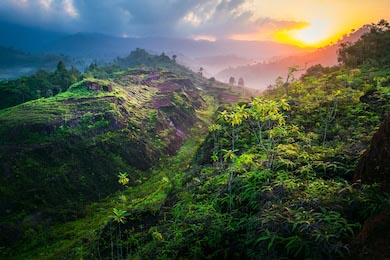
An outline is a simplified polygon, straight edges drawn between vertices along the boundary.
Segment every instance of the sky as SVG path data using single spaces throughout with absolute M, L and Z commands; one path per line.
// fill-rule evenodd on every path
M 322 46 L 335 40 L 352 29 L 357 29 L 365 24 L 375 23 L 382 19 L 390 20 L 390 0 L 237 0 L 0 0 L 0 20 L 23 25 L 68 33 L 85 32 L 93 32 L 125 37 L 144 37 L 155 36 L 189 38 L 200 40 L 232 39 L 243 40 L 268 40 L 294 44 L 301 46 Z

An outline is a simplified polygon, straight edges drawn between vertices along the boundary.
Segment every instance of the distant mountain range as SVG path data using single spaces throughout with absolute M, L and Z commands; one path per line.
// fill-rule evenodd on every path
M 225 40 L 211 41 L 187 39 L 183 38 L 151 37 L 143 38 L 125 38 L 101 34 L 91 33 L 84 33 L 68 34 L 23 26 L 0 21 L 0 31 L 2 35 L 0 39 L 0 46 L 11 47 L 25 51 L 32 52 L 42 52 L 59 53 L 68 55 L 99 59 L 111 59 L 117 56 L 124 56 L 136 48 L 142 48 L 156 53 L 161 52 L 180 54 L 193 58 L 202 57 L 224 55 L 234 55 L 245 58 L 267 59 L 276 56 L 283 56 L 304 51 L 305 50 L 293 45 L 279 43 L 268 41 L 247 41 Z
M 132 50 L 138 48 L 142 48 L 154 53 L 158 53 L 165 52 L 171 54 L 181 54 L 191 58 L 223 56 L 233 55 L 239 57 L 246 58 L 267 59 L 276 56 L 283 56 L 306 51 L 296 46 L 266 41 L 247 41 L 225 40 L 212 42 L 210 41 L 160 37 L 138 38 L 121 38 L 99 34 L 79 33 L 61 38 L 52 43 L 48 48 L 47 51 L 51 52 L 83 57 L 91 57 L 103 59 L 111 59 L 117 56 L 122 56 L 126 55 Z
M 31 53 L 22 51 L 9 47 L 0 47 L 0 79 L 9 79 L 31 74 L 35 72 L 40 69 L 52 71 L 60 60 L 68 64 L 76 64 L 75 62 L 71 62 L 70 58 L 62 55 L 54 54 L 43 54 Z
M 64 33 L 50 31 L 39 28 L 36 28 L 19 25 L 1 21 L 0 17 L 0 31 L 1 35 L 0 40 L 0 46 L 6 47 L 10 47 L 21 50 L 27 52 L 45 52 L 47 47 L 54 41 L 67 35 Z
M 195 70 L 204 67 L 205 75 L 212 76 L 218 72 L 228 67 L 234 67 L 251 63 L 255 60 L 263 60 L 290 55 L 302 53 L 308 50 L 292 45 L 279 43 L 268 41 L 248 41 L 226 40 L 209 41 L 180 38 L 155 37 L 139 38 L 126 38 L 94 33 L 84 33 L 68 34 L 49 31 L 37 28 L 32 28 L 0 21 L 0 29 L 2 36 L 0 39 L 0 46 L 2 46 L 23 52 L 32 53 L 35 55 L 46 54 L 53 54 L 72 57 L 73 63 L 77 68 L 81 69 L 91 62 L 104 63 L 111 62 L 114 58 L 127 56 L 131 51 L 137 48 L 142 48 L 151 53 L 158 54 L 164 52 L 170 56 L 177 55 L 177 61 Z M 26 67 L 23 61 L 19 60 L 20 62 L 18 67 Z M 6 76 L 10 76 L 8 71 Z
M 285 77 L 288 72 L 288 68 L 292 66 L 298 66 L 302 69 L 308 67 L 318 64 L 325 66 L 333 66 L 338 64 L 337 57 L 337 51 L 342 43 L 357 41 L 361 36 L 369 30 L 369 26 L 364 26 L 359 29 L 343 36 L 338 42 L 316 50 L 269 60 L 265 62 L 257 62 L 253 64 L 238 66 L 234 68 L 227 68 L 216 74 L 216 78 L 221 81 L 227 82 L 230 77 L 235 77 L 236 79 L 240 77 L 244 78 L 246 86 L 253 88 L 265 90 L 264 89 L 269 85 L 274 83 L 278 76 Z M 296 78 L 297 77 L 304 73 L 304 69 L 295 73 Z
M 13 48 L 1 48 L 1 65 L 9 68 L 5 71 L 0 69 L 0 79 L 15 77 L 32 72 L 40 68 L 49 69 L 64 56 L 68 56 L 68 63 L 82 70 L 92 62 L 107 63 L 118 57 L 127 56 L 133 49 L 142 48 L 151 53 L 158 54 L 165 52 L 168 56 L 176 55 L 178 62 L 196 71 L 202 66 L 204 76 L 209 77 L 214 76 L 225 83 L 230 76 L 243 77 L 247 86 L 262 89 L 273 82 L 278 76 L 282 76 L 286 73 L 289 66 L 300 65 L 298 66 L 321 64 L 328 66 L 337 64 L 336 50 L 341 42 L 354 41 L 364 32 L 364 28 L 352 33 L 336 44 L 318 50 L 303 48 L 292 45 L 266 41 L 248 41 L 224 40 L 210 41 L 160 37 L 136 38 L 124 38 L 101 34 L 89 33 L 66 34 L 12 24 L 0 21 L 0 29 L 2 36 L 0 40 L 0 46 L 7 46 Z M 4 57 L 17 56 L 25 52 L 33 52 L 21 55 L 33 55 L 27 58 L 4 59 Z M 41 62 L 33 62 L 34 66 L 30 66 L 33 59 Z M 15 56 L 15 52 L 20 53 Z M 45 62 L 49 58 L 50 62 Z

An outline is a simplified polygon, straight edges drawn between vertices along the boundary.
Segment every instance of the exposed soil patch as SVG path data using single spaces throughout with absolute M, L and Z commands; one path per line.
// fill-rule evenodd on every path
M 66 104 L 70 104 L 86 102 L 91 101 L 98 101 L 103 100 L 111 102 L 117 104 L 118 102 L 118 98 L 114 97 L 91 97 L 89 98 L 71 99 L 64 100 L 63 103 Z
M 182 89 L 183 88 L 169 81 L 166 82 L 162 83 L 161 83 L 157 85 L 158 90 L 159 88 L 159 93 L 162 94 L 170 93 L 176 91 L 178 91 Z
M 168 96 L 163 96 L 159 97 L 154 97 L 152 101 L 152 108 L 154 109 L 158 109 L 164 107 L 172 107 L 173 105 L 172 101 L 172 97 Z

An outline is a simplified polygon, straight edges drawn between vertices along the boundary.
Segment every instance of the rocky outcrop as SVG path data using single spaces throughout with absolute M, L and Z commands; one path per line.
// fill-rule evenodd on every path
M 354 181 L 360 180 L 365 183 L 372 183 L 376 182 L 380 184 L 383 190 L 389 192 L 390 190 L 390 114 L 385 120 L 378 130 L 374 135 L 372 139 L 369 147 L 365 153 L 362 156 L 356 168 L 354 177 Z
M 88 90 L 96 91 L 100 90 L 110 92 L 112 92 L 113 88 L 111 84 L 107 85 L 101 85 L 97 82 L 89 81 L 85 81 L 84 83 L 86 86 Z
M 361 231 L 357 237 L 352 241 L 351 246 L 351 254 L 347 259 L 390 259 L 390 209 L 387 209 L 376 215 L 367 219 L 364 223 Z
M 383 191 L 389 192 L 390 188 L 390 115 L 385 120 L 373 137 L 369 147 L 362 156 L 355 170 L 354 181 L 361 181 L 364 183 L 378 183 Z M 390 259 L 390 247 L 388 246 L 390 243 L 390 209 L 386 209 L 378 214 L 366 219 L 358 236 L 352 240 L 350 249 L 351 255 L 347 259 Z

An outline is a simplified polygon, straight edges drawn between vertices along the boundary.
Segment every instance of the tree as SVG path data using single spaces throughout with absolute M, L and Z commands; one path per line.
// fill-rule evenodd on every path
M 232 75 L 229 79 L 229 83 L 230 85 L 234 85 L 235 83 L 235 79 Z
M 245 86 L 244 81 L 244 80 L 241 76 L 238 81 L 238 85 L 242 87 L 244 87 Z
M 205 68 L 201 67 L 199 69 L 198 75 L 203 76 L 203 73 L 204 69 Z
M 117 255 L 118 259 L 121 259 L 123 254 L 122 250 L 121 241 L 121 224 L 125 224 L 126 222 L 126 217 L 129 216 L 129 213 L 123 210 L 113 208 L 113 212 L 114 214 L 110 216 L 110 219 L 112 219 L 112 221 L 117 223 L 118 227 L 117 247 Z M 112 241 L 111 242 L 111 246 L 113 250 L 113 248 Z
M 119 172 L 118 175 L 118 179 L 119 177 L 118 181 L 119 183 L 125 186 L 129 183 L 128 173 L 124 172 Z
M 212 134 L 214 143 L 212 159 L 214 166 L 216 166 L 219 160 L 220 161 L 220 165 L 221 169 L 223 167 L 222 160 L 222 156 L 220 156 L 221 149 L 222 149 L 219 138 L 219 133 L 222 128 L 220 124 L 213 124 L 209 126 L 209 130 Z
M 335 95 L 333 102 L 333 104 L 328 106 L 326 112 L 324 120 L 324 131 L 323 135 L 322 146 L 325 146 L 326 140 L 327 140 L 327 136 L 328 128 L 331 123 L 336 117 L 338 103 L 337 102 L 337 95 Z
M 388 46 L 390 46 L 390 24 L 386 20 L 382 20 L 375 24 L 371 24 L 369 32 L 361 36 L 361 38 L 353 44 L 349 42 L 341 44 L 341 47 L 338 52 L 338 61 L 342 64 L 349 67 L 353 67 L 360 66 L 364 64 L 368 64 L 376 67 L 383 66 L 389 66 L 390 62 L 390 51 Z
M 236 157 L 235 152 L 238 152 L 235 148 L 236 127 L 242 124 L 243 120 L 250 116 L 246 110 L 246 104 L 242 105 L 237 105 L 233 107 L 232 111 L 228 112 L 227 110 L 220 112 L 220 118 L 226 122 L 231 126 L 232 130 L 230 137 L 231 139 L 231 150 L 224 150 L 225 153 L 224 158 L 225 161 L 229 160 L 233 162 Z M 229 205 L 229 209 L 232 210 L 232 186 L 234 175 L 234 169 L 232 167 L 230 171 L 228 183 L 228 189 L 230 200 Z
M 63 61 L 59 61 L 57 65 L 57 71 L 60 72 L 66 72 L 66 68 L 64 63 Z
M 274 157 L 272 150 L 277 143 L 277 139 L 284 135 L 284 130 L 285 120 L 282 111 L 285 110 L 289 110 L 290 108 L 286 100 L 283 99 L 278 102 L 277 101 L 261 99 L 262 98 L 255 98 L 250 105 L 249 111 L 250 121 L 250 129 L 254 136 L 259 146 L 264 152 L 266 156 L 265 167 L 271 169 Z
M 298 70 L 299 66 L 295 66 L 291 67 L 288 68 L 288 74 L 285 82 L 283 86 L 284 86 L 286 93 L 286 97 L 290 96 L 289 95 L 289 87 L 290 83 L 289 80 L 291 80 L 291 82 L 294 78 L 294 73 L 298 71 L 302 71 L 306 70 L 308 62 L 307 63 L 306 61 L 305 66 L 303 69 L 299 69 Z

